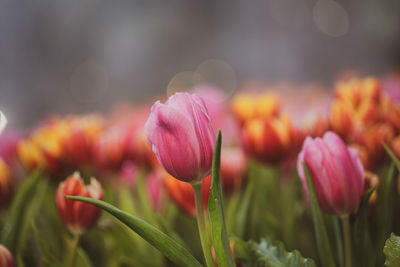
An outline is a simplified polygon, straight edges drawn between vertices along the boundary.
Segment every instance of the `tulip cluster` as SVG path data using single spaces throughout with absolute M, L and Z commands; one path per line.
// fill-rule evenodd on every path
M 167 237 L 157 238 L 155 232 L 162 231 L 192 252 L 196 259 L 208 266 L 221 265 L 220 244 L 215 239 L 215 227 L 226 231 L 237 266 L 255 266 L 261 262 L 273 266 L 287 266 L 294 259 L 323 266 L 368 266 L 381 266 L 384 259 L 383 248 L 390 232 L 400 235 L 399 221 L 400 179 L 392 161 L 400 158 L 400 79 L 392 77 L 384 79 L 369 77 L 338 81 L 331 91 L 317 84 L 298 85 L 285 82 L 274 84 L 246 83 L 233 98 L 206 84 L 162 99 L 151 105 L 117 107 L 109 114 L 91 114 L 56 116 L 43 120 L 26 133 L 11 129 L 0 111 L 0 244 L 0 266 L 15 266 L 13 255 L 27 266 L 84 265 L 86 260 L 94 266 L 169 266 L 172 254 L 156 252 L 151 246 Z M 219 129 L 222 134 L 219 175 L 221 179 L 221 207 L 215 209 L 216 193 L 211 191 L 213 155 Z M 111 216 L 92 204 L 81 202 L 79 196 L 118 207 L 119 220 L 130 218 L 131 226 L 139 235 L 131 235 L 129 229 L 112 220 Z M 142 231 L 143 220 L 154 226 L 150 232 Z M 223 212 L 221 221 L 211 220 L 212 216 Z M 149 245 L 139 237 L 153 237 Z M 120 216 L 125 212 L 141 220 Z M 165 250 L 175 249 L 175 245 L 161 247 Z M 196 245 L 198 238 L 196 223 L 200 234 L 200 245 Z M 288 253 L 295 248 L 301 252 Z M 394 153 L 387 152 L 383 144 Z M 337 242 L 330 242 L 334 235 Z

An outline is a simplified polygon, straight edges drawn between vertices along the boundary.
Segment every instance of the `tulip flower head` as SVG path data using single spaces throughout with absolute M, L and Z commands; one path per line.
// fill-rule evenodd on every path
M 183 93 L 176 93 L 167 100 L 165 104 L 162 104 L 158 101 L 152 106 L 150 115 L 145 126 L 145 134 L 150 145 L 159 162 L 165 169 L 169 173 L 174 177 L 185 182 L 194 183 L 198 183 L 203 179 L 210 174 L 211 170 L 213 153 L 216 138 L 207 109 L 202 99 L 195 94 Z
M 101 213 L 101 209 L 89 204 L 64 198 L 67 196 L 79 196 L 102 200 L 104 195 L 104 193 L 100 183 L 94 178 L 91 179 L 91 183 L 85 186 L 78 172 L 75 172 L 74 174 L 67 178 L 64 182 L 60 183 L 59 187 L 56 193 L 56 205 L 61 218 L 64 223 L 71 232 L 76 234 L 80 234 L 95 225 Z
M 17 266 L 14 258 L 8 249 L 2 245 L 0 245 L 0 266 L 3 267 L 15 267 Z
M 321 138 L 317 138 L 313 139 L 309 137 L 305 140 L 301 151 L 298 157 L 298 171 L 305 191 L 308 196 L 308 190 L 305 172 L 303 168 L 303 163 L 307 166 L 313 182 L 317 198 L 321 209 L 330 214 L 342 216 L 348 215 L 357 211 L 364 188 L 364 169 L 356 151 L 354 149 L 347 147 L 337 134 L 333 132 L 328 132 Z

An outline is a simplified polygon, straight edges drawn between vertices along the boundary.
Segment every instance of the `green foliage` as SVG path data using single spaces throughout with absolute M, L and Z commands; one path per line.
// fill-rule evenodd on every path
M 68 196 L 67 198 L 88 203 L 98 207 L 106 211 L 121 221 L 155 247 L 173 262 L 179 266 L 186 266 L 197 267 L 202 266 L 185 247 L 153 226 L 141 219 L 133 216 L 103 201 L 82 197 Z
M 389 239 L 386 240 L 383 252 L 386 257 L 385 266 L 388 267 L 396 267 L 400 266 L 400 237 L 395 235 L 392 233 Z
M 210 219 L 211 225 L 212 239 L 218 264 L 218 266 L 225 267 L 234 266 L 234 261 L 229 242 L 225 221 L 223 204 L 220 167 L 221 147 L 221 132 L 219 132 L 216 143 L 214 151 L 212 169 L 212 180 L 210 189 L 210 193 L 208 205 Z
M 244 267 L 258 266 L 259 267 L 317 267 L 312 259 L 303 258 L 303 256 L 296 250 L 291 252 L 287 252 L 281 242 L 277 242 L 273 243 L 268 239 L 261 239 L 261 242 L 259 243 L 252 241 L 245 242 L 235 238 L 234 248 L 235 246 L 235 256 L 240 262 Z
M 38 170 L 28 177 L 20 187 L 9 208 L 5 216 L 5 224 L 1 233 L 1 243 L 8 247 L 14 255 L 19 255 L 23 250 L 29 236 L 31 224 L 35 216 L 39 210 L 48 187 L 48 183 L 45 179 L 40 179 L 41 173 Z

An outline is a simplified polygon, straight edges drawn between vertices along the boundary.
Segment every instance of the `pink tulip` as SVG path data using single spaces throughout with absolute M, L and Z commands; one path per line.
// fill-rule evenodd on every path
M 212 156 L 216 138 L 207 109 L 202 99 L 195 94 L 183 93 L 176 93 L 168 99 L 166 103 L 162 104 L 158 101 L 152 106 L 150 115 L 145 126 L 145 134 L 150 145 L 159 162 L 166 170 L 169 174 L 178 179 L 186 182 L 197 183 L 210 174 L 212 162 Z
M 14 258 L 8 249 L 4 246 L 0 244 L 0 266 L 3 267 L 15 267 L 17 266 Z
M 317 198 L 321 209 L 330 214 L 335 215 L 344 216 L 357 211 L 361 197 L 363 193 L 364 181 L 364 169 L 355 149 L 347 147 L 337 134 L 333 132 L 328 132 L 322 137 L 313 139 L 308 136 L 303 145 L 302 150 L 299 155 L 297 164 L 299 174 L 302 181 L 304 189 L 308 197 L 308 191 L 305 173 L 302 164 L 304 163 L 309 170 L 314 186 Z

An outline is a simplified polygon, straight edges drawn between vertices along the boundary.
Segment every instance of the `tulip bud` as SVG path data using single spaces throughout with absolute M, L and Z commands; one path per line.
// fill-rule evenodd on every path
M 192 186 L 188 183 L 175 179 L 171 176 L 165 173 L 163 180 L 163 184 L 167 192 L 170 197 L 178 206 L 182 211 L 193 217 L 197 216 L 196 215 L 196 210 L 194 194 Z M 202 180 L 201 190 L 202 192 L 203 205 L 205 209 L 208 207 L 209 192 L 211 184 L 211 175 Z
M 89 204 L 64 198 L 67 196 L 79 196 L 102 200 L 104 193 L 100 183 L 94 178 L 91 179 L 91 183 L 89 185 L 85 186 L 78 172 L 75 172 L 74 174 L 67 178 L 64 182 L 60 183 L 59 187 L 56 193 L 56 205 L 61 218 L 63 222 L 72 233 L 80 234 L 95 225 L 101 213 L 101 209 Z
M 308 197 L 308 190 L 306 178 L 303 166 L 304 163 L 309 170 L 314 186 L 317 198 L 321 209 L 330 214 L 339 216 L 348 215 L 357 211 L 364 186 L 364 169 L 356 151 L 351 148 L 347 147 L 337 134 L 333 132 L 326 132 L 322 139 L 318 138 L 313 139 L 309 137 L 305 140 L 301 151 L 298 157 L 298 171 L 306 194 Z
M 7 248 L 2 245 L 0 245 L 0 266 L 3 267 L 15 267 L 17 266 L 15 260 L 10 252 Z
M 11 179 L 11 174 L 7 165 L 0 157 L 0 207 L 2 207 L 9 199 L 11 195 L 12 186 Z
M 197 183 L 210 174 L 211 170 L 213 151 L 216 139 L 207 110 L 203 101 L 194 94 L 184 93 L 176 93 L 168 99 L 166 103 L 162 104 L 158 101 L 152 106 L 150 115 L 145 126 L 145 132 L 148 142 L 161 165 L 174 177 L 180 180 L 191 183 Z
M 276 163 L 286 158 L 293 150 L 297 142 L 293 142 L 298 138 L 294 138 L 294 130 L 291 125 L 289 118 L 284 115 L 278 118 L 266 119 L 254 119 L 247 121 L 243 127 L 242 132 L 243 140 L 246 151 L 260 161 L 267 163 Z

